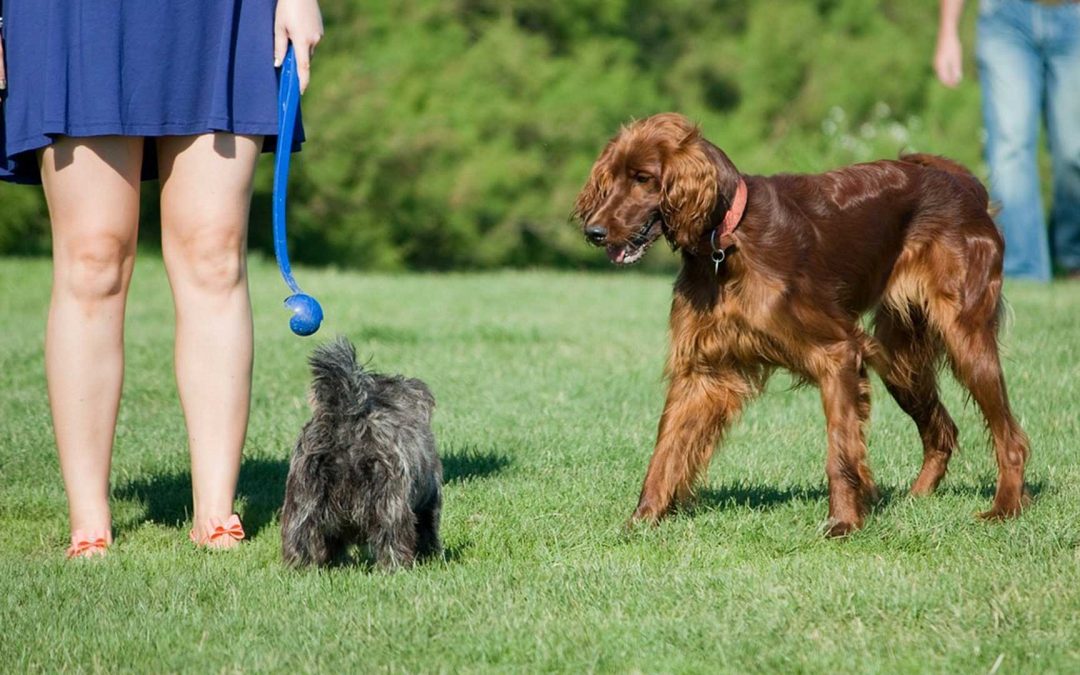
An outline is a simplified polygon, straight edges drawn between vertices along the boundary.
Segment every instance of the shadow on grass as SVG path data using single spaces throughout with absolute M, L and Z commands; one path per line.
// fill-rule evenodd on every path
M 347 548 L 339 555 L 331 560 L 324 568 L 313 566 L 297 568 L 299 570 L 321 570 L 325 571 L 344 570 L 357 570 L 364 573 L 388 573 L 396 570 L 386 570 L 378 567 L 373 556 L 367 547 L 354 545 Z M 414 564 L 414 569 L 430 566 L 451 565 L 460 560 L 471 544 L 460 544 L 444 547 L 441 554 L 418 559 Z
M 117 534 L 135 529 L 144 522 L 153 522 L 172 527 L 182 527 L 191 521 L 191 476 L 189 471 L 179 471 L 137 478 L 114 489 L 113 497 L 118 500 L 138 502 L 145 505 L 145 518 L 116 523 Z M 249 538 L 255 538 L 277 515 L 284 499 L 284 488 L 288 471 L 288 461 L 262 458 L 248 458 L 242 462 L 237 489 L 237 501 L 244 503 L 243 514 L 244 528 Z M 467 448 L 442 456 L 444 484 L 449 485 L 498 473 L 511 463 L 509 457 L 498 453 Z
M 979 486 L 971 485 L 951 485 L 947 478 L 937 490 L 937 494 L 949 494 L 963 496 L 977 496 L 987 500 L 992 500 L 996 490 L 996 477 L 990 481 Z M 1043 492 L 1047 490 L 1048 486 L 1043 480 L 1025 482 L 1025 487 L 1029 496 L 1034 500 Z
M 450 448 L 446 453 L 441 455 L 444 484 L 448 485 L 486 477 L 499 473 L 511 464 L 511 457 L 492 451 L 482 451 L 472 446 L 467 446 L 459 449 Z
M 134 529 L 144 522 L 153 522 L 172 527 L 181 527 L 190 522 L 192 514 L 191 491 L 191 476 L 188 470 L 140 477 L 117 487 L 113 492 L 114 498 L 142 503 L 145 507 L 145 517 L 138 521 L 117 524 L 117 532 Z M 286 461 L 261 458 L 249 458 L 242 462 L 237 489 L 237 500 L 244 503 L 243 516 L 245 530 L 249 538 L 254 538 L 275 516 L 281 505 L 288 466 Z
M 705 488 L 699 491 L 697 501 L 687 510 L 689 514 L 742 507 L 757 510 L 765 510 L 786 504 L 793 501 L 815 501 L 828 499 L 828 488 L 824 483 L 817 486 L 790 486 L 780 488 L 769 486 L 739 484 Z M 991 501 L 995 493 L 995 482 L 978 485 L 950 485 L 947 481 L 938 489 L 938 493 L 982 498 Z M 880 499 L 872 508 L 877 511 L 886 510 L 894 503 L 909 496 L 909 486 L 879 486 Z M 1029 496 L 1034 500 L 1046 489 L 1044 481 L 1026 483 Z
M 743 507 L 755 510 L 765 510 L 794 501 L 815 501 L 827 497 L 828 493 L 826 486 L 796 486 L 778 487 L 763 485 L 736 484 L 710 487 L 699 490 L 696 501 L 688 511 L 692 513 Z

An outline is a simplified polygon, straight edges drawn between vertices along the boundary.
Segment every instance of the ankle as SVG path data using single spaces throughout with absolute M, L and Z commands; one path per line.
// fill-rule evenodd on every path
M 111 529 L 111 515 L 108 509 L 102 510 L 83 510 L 76 512 L 74 511 L 69 513 L 70 532 L 77 532 L 100 533 L 104 534 L 107 540 L 111 543 L 112 539 Z

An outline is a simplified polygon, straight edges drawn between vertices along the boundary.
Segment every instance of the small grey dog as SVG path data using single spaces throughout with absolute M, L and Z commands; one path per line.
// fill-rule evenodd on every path
M 431 427 L 435 398 L 422 380 L 378 374 L 358 365 L 353 345 L 341 337 L 316 349 L 309 359 L 313 375 L 310 399 L 313 415 L 301 432 L 290 464 L 281 519 L 284 561 L 291 566 L 326 565 L 341 558 L 350 544 L 366 544 L 379 568 L 390 569 L 411 565 L 415 560 L 439 554 L 442 469 Z

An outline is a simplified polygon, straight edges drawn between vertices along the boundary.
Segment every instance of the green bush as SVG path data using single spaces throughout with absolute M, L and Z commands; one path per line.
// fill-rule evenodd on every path
M 327 36 L 319 50 L 314 83 L 303 104 L 309 142 L 293 167 L 289 237 L 297 261 L 373 269 L 428 269 L 604 265 L 567 221 L 572 202 L 602 144 L 625 121 L 668 109 L 692 115 L 745 172 L 815 171 L 912 149 L 948 154 L 979 169 L 978 93 L 971 76 L 958 91 L 947 91 L 935 82 L 930 69 L 937 5 L 929 0 L 775 0 L 755 2 L 661 0 L 415 0 L 400 2 L 325 1 Z M 45 215 L 39 191 L 0 186 L 0 253 L 44 252 L 47 246 Z M 267 160 L 259 170 L 252 224 L 252 247 L 270 253 L 269 211 L 270 165 Z M 154 190 L 147 190 L 144 220 L 155 220 Z M 653 255 L 652 265 L 665 264 L 665 256 Z

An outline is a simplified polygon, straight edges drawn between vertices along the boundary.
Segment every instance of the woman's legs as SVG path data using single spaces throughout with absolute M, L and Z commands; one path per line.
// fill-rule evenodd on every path
M 262 138 L 221 133 L 157 139 L 162 186 L 161 201 L 163 254 L 175 302 L 176 322 L 175 366 L 179 393 L 187 424 L 191 457 L 194 506 L 194 536 L 201 541 L 207 537 L 210 518 L 224 518 L 231 515 L 249 411 L 252 358 L 252 321 L 246 274 L 246 236 L 254 167 L 262 145 Z M 236 541 L 224 536 L 213 544 L 228 546 Z
M 46 334 L 46 373 L 55 434 L 68 501 L 71 530 L 110 532 L 108 486 L 112 447 L 123 377 L 123 326 L 125 302 L 134 263 L 138 224 L 142 138 L 97 137 L 93 138 L 61 138 L 40 153 L 41 172 L 51 220 L 53 240 L 53 285 Z

